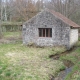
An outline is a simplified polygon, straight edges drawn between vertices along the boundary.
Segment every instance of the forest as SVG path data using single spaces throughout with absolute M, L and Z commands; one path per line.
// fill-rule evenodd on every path
M 80 14 L 80 0 L 0 0 L 0 19 L 1 21 L 16 22 L 23 22 L 30 19 L 32 17 L 42 10 L 46 8 L 57 11 L 58 12 L 59 12 L 72 20 L 78 24 L 80 24 L 80 18 L 79 20 Z

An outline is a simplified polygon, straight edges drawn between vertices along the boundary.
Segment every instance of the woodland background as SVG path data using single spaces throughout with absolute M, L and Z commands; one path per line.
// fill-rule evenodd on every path
M 1 26 L 3 22 L 3 26 L 6 21 L 8 24 L 7 23 L 7 26 L 11 24 L 9 24 L 10 23 L 22 22 L 22 23 L 28 20 L 37 14 L 37 13 L 46 8 L 54 10 L 58 12 L 59 12 L 67 17 L 73 21 L 80 25 L 80 0 L 0 0 L 0 35 L 1 33 Z

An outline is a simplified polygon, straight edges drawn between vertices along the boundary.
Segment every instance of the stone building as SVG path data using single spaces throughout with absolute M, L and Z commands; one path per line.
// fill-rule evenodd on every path
M 29 45 L 27 44 L 33 43 L 37 45 L 38 46 L 66 46 L 67 48 L 71 48 L 78 40 L 78 29 L 80 26 L 75 23 L 58 12 L 48 10 L 49 9 L 44 10 L 40 12 L 35 16 L 23 24 L 23 44 Z

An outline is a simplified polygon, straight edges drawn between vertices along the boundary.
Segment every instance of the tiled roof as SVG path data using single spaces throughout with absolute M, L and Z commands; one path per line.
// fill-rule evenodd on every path
M 57 17 L 64 22 L 70 26 L 74 27 L 75 28 L 80 27 L 80 26 L 66 17 L 60 13 L 58 12 L 52 11 L 54 10 L 50 10 L 46 9 L 55 16 Z

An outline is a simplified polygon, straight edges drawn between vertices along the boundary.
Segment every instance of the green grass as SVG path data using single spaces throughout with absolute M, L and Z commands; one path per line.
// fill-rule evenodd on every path
M 21 31 L 17 32 L 19 31 L 15 32 L 3 32 L 3 36 L 1 40 L 0 38 L 0 44 L 5 44 L 6 42 L 6 44 L 10 43 L 21 42 L 22 42 L 22 32 Z
M 21 32 L 3 32 L 3 37 L 6 38 L 12 38 L 12 37 L 16 38 L 22 36 Z
M 80 41 L 80 36 L 78 40 Z
M 61 70 L 65 68 L 64 64 L 60 61 L 58 60 L 54 60 L 54 61 L 48 57 L 50 56 L 48 55 L 54 54 L 55 54 L 55 53 L 60 51 L 61 52 L 61 49 L 62 49 L 63 52 L 64 49 L 63 48 L 58 48 L 56 50 L 56 46 L 53 51 L 53 48 L 42 48 L 28 47 L 21 44 L 23 43 L 16 43 L 14 44 L 10 43 L 8 44 L 1 44 L 0 47 L 0 80 L 48 80 L 50 79 L 50 75 L 52 75 L 53 73 L 54 76 Z
M 80 47 L 75 50 L 71 52 L 65 56 L 60 57 L 60 60 L 53 60 L 49 58 L 49 55 L 57 54 L 61 54 L 60 53 L 65 51 L 65 48 L 61 47 L 55 47 L 51 48 L 47 47 L 43 48 L 29 47 L 22 45 L 22 43 L 20 42 L 19 42 L 12 44 L 13 43 L 5 44 L 0 44 L 0 80 L 48 80 L 50 79 L 50 75 L 56 76 L 56 75 L 59 71 L 64 69 L 65 67 L 63 63 L 61 62 L 64 60 L 68 60 L 73 62 L 74 64 L 72 71 L 73 72 L 71 72 L 67 75 L 65 80 L 80 80 Z M 3 32 L 4 39 L 13 38 L 17 38 L 21 36 L 21 32 L 5 32 L 4 34 Z M 77 44 L 77 46 L 80 46 L 80 40 Z
M 1 26 L 2 25 L 3 26 L 8 25 L 12 26 L 10 25 L 14 26 L 13 25 L 15 26 L 16 25 L 20 26 L 18 25 L 22 25 L 22 22 L 2 22 Z
M 77 49 L 73 51 L 69 54 L 60 58 L 63 60 L 69 60 L 73 62 L 74 64 L 72 71 L 72 72 L 67 75 L 65 80 L 80 80 L 80 47 L 77 48 L 75 48 Z M 78 46 L 80 45 L 80 42 L 78 42 L 77 45 Z

